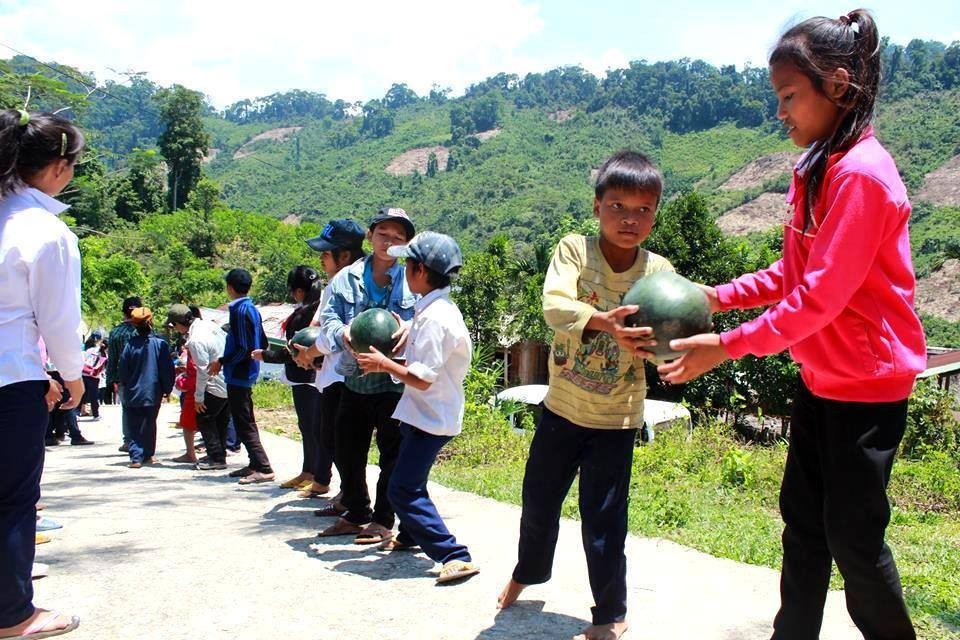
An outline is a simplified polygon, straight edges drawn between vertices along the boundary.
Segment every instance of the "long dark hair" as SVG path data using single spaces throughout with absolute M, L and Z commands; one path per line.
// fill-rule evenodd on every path
M 0 110 L 0 198 L 23 188 L 28 180 L 58 158 L 74 163 L 84 149 L 85 143 L 82 133 L 71 122 L 60 116 L 43 112 L 28 113 L 20 110 Z
M 837 19 L 814 17 L 795 25 L 782 35 L 769 56 L 769 64 L 790 63 L 810 79 L 816 89 L 825 95 L 824 83 L 839 67 L 849 72 L 849 84 L 845 93 L 836 103 L 840 110 L 840 123 L 828 138 L 816 141 L 809 150 L 804 205 L 805 231 L 812 221 L 812 208 L 823 181 L 828 159 L 832 153 L 848 149 L 856 142 L 873 120 L 875 104 L 881 78 L 880 37 L 872 16 L 866 9 L 857 9 Z

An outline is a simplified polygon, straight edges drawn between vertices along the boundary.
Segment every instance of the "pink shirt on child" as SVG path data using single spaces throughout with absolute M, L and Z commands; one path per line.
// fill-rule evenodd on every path
M 771 306 L 761 316 L 721 335 L 721 341 L 731 357 L 770 355 L 789 347 L 791 357 L 801 365 L 801 378 L 814 395 L 828 399 L 865 402 L 897 401 L 909 397 L 917 374 L 926 368 L 926 348 L 923 328 L 914 309 L 915 277 L 911 259 L 908 224 L 911 207 L 894 161 L 868 128 L 852 148 L 829 158 L 819 198 L 813 209 L 813 223 L 804 231 L 804 190 L 803 159 L 797 166 L 787 200 L 794 208 L 791 220 L 785 224 L 783 257 L 765 270 L 742 276 L 716 289 L 723 309 Z

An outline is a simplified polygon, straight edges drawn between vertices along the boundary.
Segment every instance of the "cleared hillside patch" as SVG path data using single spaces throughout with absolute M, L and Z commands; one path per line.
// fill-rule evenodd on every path
M 915 195 L 915 200 L 928 202 L 940 206 L 960 206 L 960 155 L 956 155 L 936 170 L 926 174 L 923 185 Z
M 475 137 L 482 142 L 490 139 L 497 136 L 502 132 L 502 128 L 495 128 L 480 132 L 478 132 L 471 135 Z
M 744 235 L 755 232 L 762 232 L 782 224 L 789 212 L 789 208 L 784 199 L 784 195 L 779 193 L 763 193 L 756 198 L 721 215 L 717 220 L 718 227 L 727 235 Z
M 960 322 L 960 259 L 947 259 L 943 264 L 940 269 L 918 280 L 916 294 L 916 305 L 922 313 L 936 316 L 954 322 Z
M 233 154 L 233 159 L 240 159 L 249 156 L 253 154 L 252 145 L 263 140 L 270 140 L 280 142 L 287 140 L 295 133 L 304 128 L 301 126 L 292 126 L 290 127 L 281 127 L 268 130 L 253 137 Z
M 445 147 L 440 145 L 431 147 L 421 147 L 409 150 L 392 159 L 385 169 L 390 174 L 396 176 L 412 175 L 415 171 L 426 175 L 430 154 L 436 154 L 439 171 L 445 171 L 450 151 Z
M 727 191 L 741 190 L 759 187 L 765 183 L 776 179 L 785 174 L 791 173 L 794 166 L 801 154 L 789 151 L 782 151 L 762 156 L 752 161 L 735 173 L 718 188 Z

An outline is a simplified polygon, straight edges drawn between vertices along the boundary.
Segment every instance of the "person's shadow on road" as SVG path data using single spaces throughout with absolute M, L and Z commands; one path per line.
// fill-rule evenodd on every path
M 435 567 L 435 563 L 421 553 L 407 552 L 383 552 L 375 546 L 351 545 L 345 549 L 342 545 L 353 539 L 347 536 L 335 539 L 311 537 L 290 539 L 286 543 L 292 548 L 327 564 L 331 570 L 351 573 L 374 580 L 416 579 L 431 578 L 430 570 Z
M 494 640 L 522 638 L 533 640 L 540 639 L 571 638 L 590 625 L 588 621 L 564 614 L 543 611 L 544 601 L 534 600 L 518 600 L 510 607 L 497 613 L 494 620 L 494 625 L 480 632 L 475 640 Z

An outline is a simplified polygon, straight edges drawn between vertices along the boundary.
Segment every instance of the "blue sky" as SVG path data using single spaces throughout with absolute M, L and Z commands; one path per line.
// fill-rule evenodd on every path
M 702 58 L 714 64 L 763 65 L 766 52 L 786 25 L 811 15 L 837 16 L 855 7 L 851 4 L 825 1 L 772 3 L 746 1 L 669 0 L 661 2 L 590 0 L 571 1 L 489 0 L 467 3 L 454 0 L 320 2 L 172 0 L 146 2 L 105 0 L 4 0 L 0 8 L 0 42 L 42 59 L 64 62 L 95 73 L 99 79 L 118 79 L 121 71 L 143 71 L 162 86 L 177 83 L 205 92 L 218 108 L 236 100 L 296 88 L 326 93 L 328 97 L 361 100 L 382 96 L 392 82 L 405 82 L 421 95 L 435 83 L 459 93 L 470 84 L 500 71 L 523 73 L 577 63 L 597 74 L 638 59 Z M 881 33 L 902 44 L 916 37 L 950 42 L 960 40 L 960 2 L 943 0 L 920 2 L 879 0 L 866 5 L 874 11 Z M 0 45 L 0 58 L 14 54 Z

